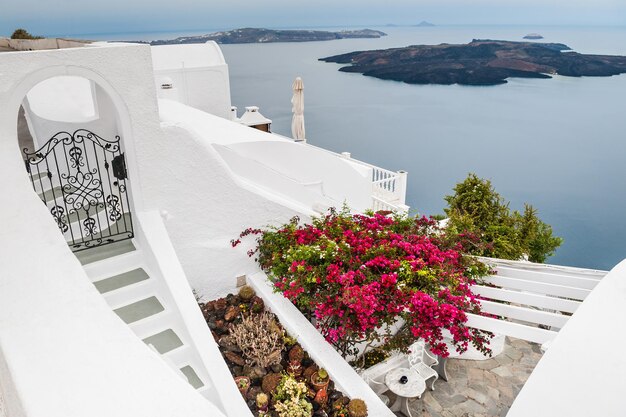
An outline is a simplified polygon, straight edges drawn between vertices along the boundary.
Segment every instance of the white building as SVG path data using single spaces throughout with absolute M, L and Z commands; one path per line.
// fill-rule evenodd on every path
M 328 372 L 346 394 L 366 400 L 372 416 L 392 415 L 375 394 L 289 303 L 266 290 L 255 264 L 240 250 L 233 250 L 228 242 L 245 228 L 284 223 L 296 214 L 304 219 L 345 202 L 359 212 L 368 209 L 405 210 L 406 172 L 393 172 L 303 143 L 250 128 L 232 120 L 228 68 L 217 44 L 148 47 L 144 45 L 116 44 L 55 44 L 80 47 L 0 53 L 0 161 L 5 199 L 0 207 L 0 248 L 0 416 L 18 417 L 153 416 L 251 416 L 198 310 L 191 289 L 210 299 L 234 290 L 241 276 L 248 276 L 286 327 Z M 540 293 L 537 304 L 556 303 L 576 311 L 561 333 L 475 320 L 475 325 L 542 342 L 555 339 L 509 415 L 571 416 L 585 409 L 585 395 L 600 395 L 591 387 L 582 395 L 582 381 L 624 375 L 626 363 L 617 352 L 623 315 L 620 308 L 626 296 L 620 278 L 626 276 L 624 263 L 600 282 L 603 272 L 574 269 L 500 264 L 518 274 L 493 283 L 504 288 L 494 299 L 516 291 Z M 594 351 L 588 339 L 590 333 L 599 330 L 617 339 L 603 348 L 611 362 L 610 368 L 572 366 L 583 356 Z M 605 396 L 606 415 L 620 415 L 619 395 Z M 534 314 L 538 323 L 554 317 L 512 309 L 497 314 Z M 547 401 L 571 403 L 567 409 L 539 405 Z M 548 394 L 544 387 L 556 378 L 561 383 Z M 558 296 L 578 300 L 569 305 Z M 38 49 L 35 42 L 20 49 Z M 551 284 L 536 283 L 541 279 L 553 280 Z

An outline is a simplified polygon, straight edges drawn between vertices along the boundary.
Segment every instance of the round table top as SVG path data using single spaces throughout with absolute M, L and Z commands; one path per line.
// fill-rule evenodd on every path
M 414 370 L 407 368 L 396 368 L 387 373 L 385 377 L 385 383 L 390 390 L 397 395 L 405 397 L 416 397 L 422 394 L 426 388 L 425 380 Z M 406 376 L 408 381 L 404 384 L 400 383 L 401 376 Z

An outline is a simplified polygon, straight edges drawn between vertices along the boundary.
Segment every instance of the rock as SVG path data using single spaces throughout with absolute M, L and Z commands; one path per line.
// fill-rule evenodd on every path
M 247 399 L 250 400 L 256 400 L 257 393 L 258 394 L 262 392 L 262 391 L 261 387 L 257 386 L 252 386 L 249 390 L 246 396 Z
M 225 327 L 225 321 L 223 320 L 218 320 L 215 322 L 215 326 L 216 330 L 219 330 L 223 332 L 226 330 Z
M 235 305 L 239 304 L 236 296 L 232 294 L 228 294 L 226 297 L 226 302 L 230 305 Z
M 224 320 L 225 320 L 229 322 L 233 320 L 240 314 L 241 310 L 238 306 L 234 305 L 232 305 L 227 308 L 225 313 L 224 316 Z
M 225 310 L 225 309 L 227 306 L 227 302 L 225 298 L 221 298 L 217 300 L 216 300 L 213 302 L 215 310 Z
M 304 351 L 300 345 L 296 344 L 289 351 L 288 357 L 290 362 L 294 362 L 299 364 L 303 361 L 305 354 L 304 356 Z
M 207 321 L 207 326 L 208 324 L 209 329 L 214 330 L 217 328 L 216 320 L 213 318 L 212 318 Z
M 337 402 L 336 401 L 342 397 L 342 394 L 338 391 L 332 391 L 329 396 L 330 401 L 333 403 Z
M 262 387 L 263 391 L 267 394 L 270 394 L 275 391 L 276 388 L 280 382 L 282 378 L 282 375 L 278 373 L 270 373 L 264 377 L 262 383 Z
M 318 368 L 316 365 L 311 365 L 304 370 L 303 374 L 304 378 L 308 381 L 313 373 L 317 372 Z
M 233 366 L 232 368 L 232 372 L 234 375 L 235 376 L 243 376 L 243 368 L 240 366 Z
M 213 331 L 211 331 L 211 333 L 216 343 L 219 341 L 219 336 Z
M 247 365 L 243 366 L 243 375 L 248 377 L 251 378 L 252 378 L 253 371 L 253 367 L 249 366 L 250 365 Z
M 235 364 L 240 366 L 244 366 L 245 362 L 243 358 L 239 355 L 233 352 L 228 351 L 223 353 L 223 355 L 226 359 Z
M 272 372 L 277 373 L 281 373 L 284 369 L 282 365 L 278 364 L 274 364 L 270 367 L 272 371 Z
M 263 376 L 267 375 L 267 372 L 263 367 L 257 366 L 252 368 L 251 377 L 251 378 L 255 379 L 259 379 L 265 377 Z
M 221 348 L 226 351 L 230 351 L 239 353 L 241 351 L 235 342 L 233 337 L 229 335 L 225 336 L 223 336 L 220 338 L 218 343 Z

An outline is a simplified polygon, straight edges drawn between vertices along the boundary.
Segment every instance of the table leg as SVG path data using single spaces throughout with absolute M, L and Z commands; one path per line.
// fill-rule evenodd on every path
M 391 411 L 396 412 L 401 410 L 402 406 L 402 398 L 405 398 L 398 395 L 397 394 L 396 399 L 393 404 L 390 408 Z
M 409 398 L 405 397 L 402 397 L 402 406 L 401 411 L 404 415 L 408 417 L 412 417 L 412 415 L 409 408 Z
M 447 358 L 444 358 L 440 356 L 438 358 L 438 364 L 434 366 L 434 368 L 443 380 L 448 381 L 448 378 L 446 368 Z

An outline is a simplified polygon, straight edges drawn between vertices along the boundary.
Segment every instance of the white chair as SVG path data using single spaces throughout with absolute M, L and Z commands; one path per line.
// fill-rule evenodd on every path
M 431 367 L 438 364 L 438 360 L 427 351 L 423 340 L 419 340 L 411 345 L 409 348 L 408 360 L 410 368 L 415 370 L 424 380 L 427 380 L 434 377 L 431 388 L 434 392 L 434 384 L 440 375 Z
M 381 400 L 385 405 L 385 406 L 389 406 L 390 400 L 388 396 L 383 394 L 389 390 L 386 384 L 382 381 L 378 381 L 370 376 L 366 374 L 363 377 L 365 381 L 374 392 Z

